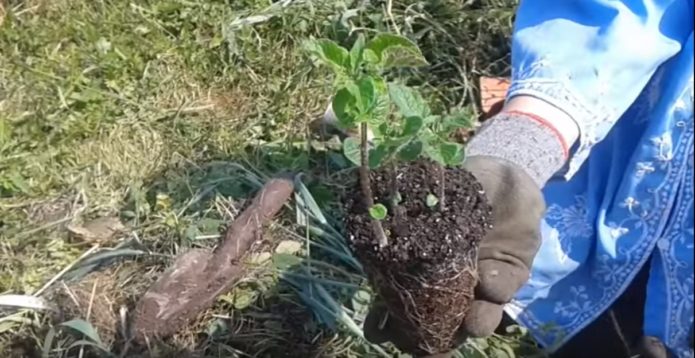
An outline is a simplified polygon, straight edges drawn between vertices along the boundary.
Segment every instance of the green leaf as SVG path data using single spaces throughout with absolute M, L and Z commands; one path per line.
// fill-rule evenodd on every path
M 425 152 L 429 158 L 442 165 L 446 165 L 451 166 L 460 164 L 463 160 L 463 147 L 461 144 L 449 142 L 444 142 L 442 143 L 436 143 L 433 145 L 429 145 L 425 148 Z
M 402 136 L 407 137 L 416 135 L 419 130 L 423 127 L 424 121 L 422 117 L 416 116 L 410 116 L 405 119 L 404 128 L 403 126 Z
M 374 81 L 371 77 L 363 77 L 357 84 L 359 93 L 359 97 L 358 106 L 361 113 L 364 114 L 369 113 L 375 106 L 377 97 L 376 88 Z
M 425 59 L 415 43 L 402 36 L 388 33 L 383 33 L 374 37 L 366 46 L 368 50 L 373 53 L 366 54 L 369 62 L 379 64 L 384 69 L 396 67 L 410 67 L 419 66 L 427 64 Z
M 363 35 L 359 33 L 358 37 L 352 47 L 349 54 L 350 64 L 353 71 L 358 70 L 363 60 L 363 55 L 365 47 L 365 39 Z
M 367 43 L 366 48 L 374 52 L 375 56 L 377 56 L 380 60 L 383 52 L 389 48 L 396 47 L 407 47 L 417 49 L 417 45 L 405 37 L 389 33 L 380 33 L 373 38 Z
M 377 65 L 380 61 L 380 57 L 372 50 L 368 48 L 366 48 L 363 52 L 363 58 L 365 62 L 373 65 Z
M 420 94 L 413 89 L 401 84 L 391 83 L 389 86 L 389 96 L 404 117 L 409 117 L 418 116 L 422 118 L 428 117 L 430 113 L 430 108 Z
M 445 142 L 440 144 L 439 145 L 439 150 L 442 158 L 445 165 L 451 166 L 460 164 L 463 159 L 463 147 L 461 144 L 450 142 Z
M 434 161 L 443 166 L 445 166 L 446 165 L 441 153 L 439 146 L 437 144 L 433 144 L 430 140 L 424 143 L 423 150 L 426 157 Z
M 413 141 L 407 144 L 400 149 L 398 153 L 400 159 L 404 161 L 413 161 L 417 159 L 422 153 L 423 149 L 423 145 L 422 141 L 416 140 L 418 141 Z
M 417 67 L 421 67 L 429 64 L 419 50 L 403 47 L 393 47 L 385 50 L 381 59 L 380 65 L 384 70 L 394 68 Z
M 382 220 L 386 218 L 387 213 L 387 209 L 384 205 L 380 204 L 376 204 L 369 208 L 369 213 L 372 218 L 376 220 Z
M 338 90 L 332 101 L 332 108 L 335 115 L 341 127 L 345 129 L 352 128 L 355 124 L 355 118 L 352 114 L 352 109 L 355 104 L 355 98 L 351 92 L 346 88 L 342 88 Z
M 381 123 L 374 127 L 373 129 L 375 130 L 374 133 L 377 137 L 389 137 L 392 131 L 390 129 L 388 123 L 382 122 Z
M 369 150 L 369 157 L 368 159 L 369 163 L 369 167 L 373 169 L 378 167 L 382 163 L 383 159 L 390 155 L 393 152 L 390 148 L 382 144 L 373 149 Z
M 428 194 L 426 198 L 426 205 L 431 208 L 437 205 L 439 201 L 439 200 L 436 196 L 432 194 Z
M 302 260 L 300 257 L 291 254 L 281 253 L 275 253 L 272 258 L 272 262 L 274 267 L 279 270 L 285 270 L 297 265 L 301 264 Z
M 315 56 L 324 64 L 338 71 L 345 69 L 348 64 L 349 55 L 347 50 L 333 41 L 326 39 L 318 39 L 320 40 L 309 41 L 305 46 L 308 52 Z
M 81 319 L 75 319 L 59 324 L 62 326 L 67 327 L 78 332 L 82 334 L 87 338 L 98 345 L 98 346 L 103 347 L 103 344 L 98 333 L 94 327 L 88 322 Z
M 351 138 L 346 138 L 343 142 L 343 153 L 348 160 L 357 166 L 361 165 L 360 147 L 360 143 L 358 139 L 349 137 Z
M 441 120 L 441 116 L 437 115 L 431 115 L 426 117 L 425 116 L 424 121 L 425 125 L 428 125 L 439 122 Z
M 352 298 L 352 307 L 354 311 L 361 314 L 365 314 L 369 311 L 371 300 L 371 296 L 369 292 L 363 289 L 359 289 L 361 290 L 356 291 Z
M 385 80 L 382 77 L 376 76 L 373 79 L 376 96 L 376 102 L 372 111 L 373 115 L 372 117 L 381 119 L 387 117 L 390 110 L 390 104 L 388 90 L 388 86 Z
M 458 111 L 445 117 L 443 121 L 443 126 L 445 131 L 449 131 L 462 128 L 471 128 L 473 124 L 473 114 L 468 111 Z

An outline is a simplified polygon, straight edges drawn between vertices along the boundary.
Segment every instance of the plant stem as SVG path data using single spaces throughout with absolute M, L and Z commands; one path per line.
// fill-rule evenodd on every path
M 440 188 L 439 199 L 440 211 L 445 211 L 446 207 L 446 196 L 445 192 L 446 180 L 446 169 L 443 165 L 439 165 L 440 177 Z
M 403 210 L 401 210 L 399 203 L 401 203 L 397 200 L 398 190 L 397 184 L 396 165 L 394 161 L 390 161 L 388 165 L 389 185 L 389 193 L 392 210 L 396 220 L 398 226 L 403 220 Z
M 398 191 L 397 186 L 396 170 L 396 166 L 394 162 L 389 162 L 388 166 L 389 184 L 389 195 L 394 204 L 394 206 L 398 205 L 398 203 L 395 199 Z
M 364 196 L 368 207 L 372 207 L 374 204 L 374 200 L 369 177 L 368 136 L 368 128 L 366 123 L 361 123 L 360 128 L 361 141 L 360 148 L 360 156 L 361 164 L 359 168 L 359 176 L 362 193 Z M 388 240 L 381 223 L 377 220 L 370 218 L 374 235 L 376 235 L 380 247 L 382 248 L 388 245 Z

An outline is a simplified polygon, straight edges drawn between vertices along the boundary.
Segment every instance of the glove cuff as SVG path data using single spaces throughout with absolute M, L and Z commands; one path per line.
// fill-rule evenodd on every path
M 519 112 L 503 112 L 488 120 L 470 140 L 466 147 L 467 157 L 480 156 L 495 157 L 509 162 L 524 170 L 541 189 L 549 179 L 562 168 L 567 159 L 567 146 L 555 128 L 546 123 L 542 118 Z

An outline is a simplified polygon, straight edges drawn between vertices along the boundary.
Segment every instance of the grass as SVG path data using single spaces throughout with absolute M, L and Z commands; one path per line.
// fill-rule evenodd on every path
M 370 357 L 394 351 L 369 345 L 359 335 L 370 292 L 335 228 L 339 220 L 333 195 L 344 182 L 341 176 L 326 177 L 325 165 L 340 165 L 341 158 L 325 152 L 326 143 L 316 142 L 309 135 L 311 124 L 326 108 L 330 78 L 308 61 L 301 48 L 302 41 L 314 36 L 349 42 L 354 31 L 398 31 L 417 41 L 432 64 L 430 68 L 398 74 L 423 87 L 438 107 L 475 105 L 475 79 L 480 75 L 506 75 L 510 26 L 515 0 L 364 1 L 302 0 L 149 0 L 137 1 L 97 0 L 2 0 L 0 6 L 0 294 L 35 295 L 61 308 L 60 314 L 28 307 L 26 296 L 17 309 L 0 309 L 0 355 L 12 357 L 164 356 L 227 357 Z M 275 223 L 250 264 L 248 276 L 180 334 L 138 350 L 126 343 L 126 322 L 135 302 L 175 255 L 191 247 L 213 247 L 223 224 L 233 218 L 250 192 L 269 175 L 285 170 L 305 173 L 306 192 L 298 194 L 295 207 Z M 473 342 L 466 356 L 505 357 L 528 343 L 518 335 Z M 127 229 L 114 235 L 99 235 L 94 219 L 118 218 Z M 291 217 L 314 198 L 313 220 Z M 91 240 L 74 234 L 73 226 L 95 233 Z

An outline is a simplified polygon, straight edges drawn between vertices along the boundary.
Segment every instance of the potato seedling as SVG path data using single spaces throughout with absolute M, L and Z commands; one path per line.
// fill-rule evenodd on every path
M 476 281 L 475 268 L 478 241 L 488 229 L 491 210 L 480 186 L 472 175 L 457 166 L 464 160 L 464 146 L 450 140 L 455 130 L 471 126 L 470 116 L 462 111 L 435 115 L 418 90 L 396 81 L 387 81 L 385 74 L 394 69 L 427 65 L 417 46 L 407 38 L 382 32 L 368 41 L 360 34 L 349 49 L 325 38 L 307 43 L 308 51 L 324 65 L 332 69 L 335 77 L 332 107 L 340 126 L 347 132 L 359 132 L 359 138 L 348 137 L 343 142 L 343 155 L 359 168 L 359 185 L 355 193 L 348 194 L 345 204 L 348 212 L 346 221 L 353 251 L 363 264 L 372 284 L 395 317 L 411 328 L 413 351 L 428 354 L 449 351 L 456 344 L 454 334 L 468 307 Z

